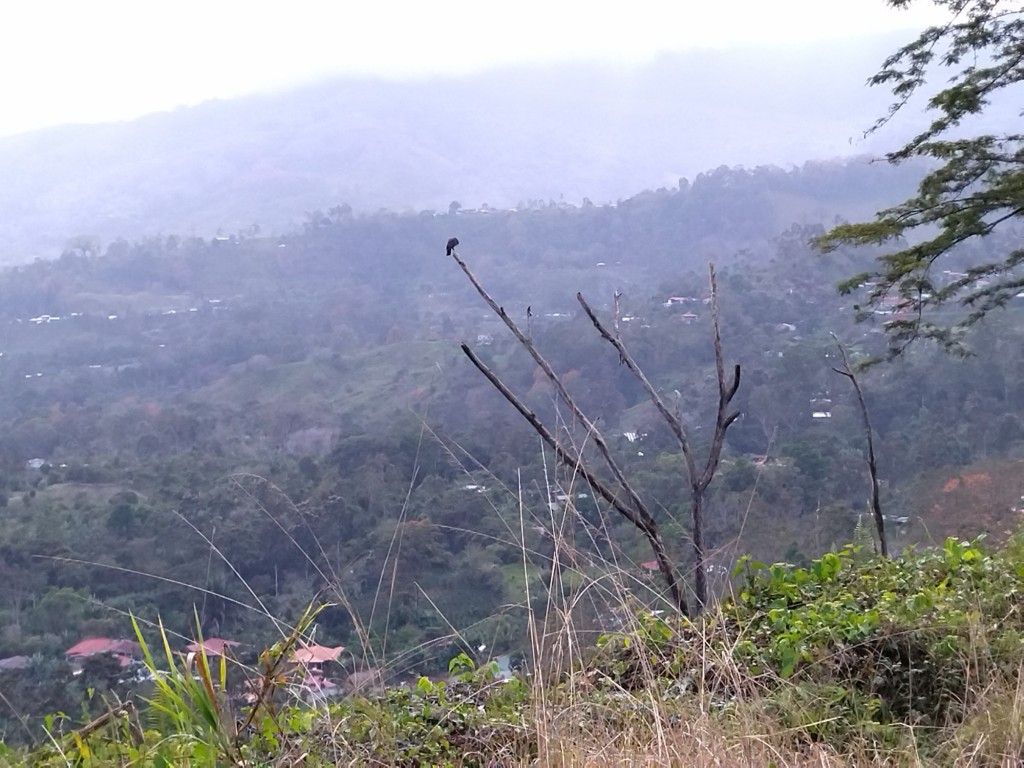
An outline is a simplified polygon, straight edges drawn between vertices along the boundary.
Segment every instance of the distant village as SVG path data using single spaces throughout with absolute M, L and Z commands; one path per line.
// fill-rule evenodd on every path
M 342 646 L 333 647 L 299 641 L 291 651 L 282 672 L 289 693 L 309 702 L 358 693 L 380 693 L 387 681 L 381 670 L 376 668 L 346 669 L 342 657 L 346 649 Z M 116 663 L 123 671 L 119 682 L 142 684 L 152 680 L 154 675 L 145 663 L 145 652 L 139 641 L 123 638 L 87 637 L 65 650 L 65 656 L 74 676 L 82 674 L 87 661 L 105 659 Z M 237 663 L 243 654 L 244 644 L 235 640 L 214 637 L 190 642 L 177 652 L 177 663 L 184 663 L 187 669 L 201 653 L 207 660 L 222 659 Z M 6 672 L 31 670 L 34 662 L 32 657 L 20 655 L 0 659 L 0 681 Z M 495 658 L 499 679 L 507 680 L 512 678 L 510 656 L 504 655 Z M 248 680 L 239 695 L 243 702 L 250 704 L 256 700 L 256 694 Z
M 125 319 L 118 313 L 108 313 L 100 315 L 81 312 L 72 312 L 65 315 L 53 315 L 46 313 L 26 319 L 18 318 L 8 321 L 8 325 L 18 326 L 26 324 L 38 327 L 46 327 L 61 323 L 97 320 L 117 321 Z M 222 298 L 207 299 L 205 308 L 195 306 L 165 309 L 158 311 L 141 313 L 146 317 L 166 317 L 198 315 L 204 312 L 219 312 L 228 309 Z M 131 363 L 113 366 L 105 366 L 100 363 L 89 363 L 86 368 L 95 371 L 106 370 L 120 372 L 136 366 Z M 31 370 L 21 373 L 24 379 L 44 378 L 45 372 Z M 5 351 L 0 351 L 0 364 L 11 362 L 11 356 Z M 166 348 L 166 343 L 156 343 L 156 348 Z M 0 338 L 5 339 L 7 334 L 2 334 Z

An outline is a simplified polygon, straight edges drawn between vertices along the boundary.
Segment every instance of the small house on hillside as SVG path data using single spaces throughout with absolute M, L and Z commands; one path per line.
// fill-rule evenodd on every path
M 789 461 L 784 457 L 779 457 L 764 455 L 751 455 L 749 458 L 753 465 L 759 467 L 783 467 L 788 465 Z
M 338 684 L 320 674 L 310 673 L 296 686 L 295 692 L 308 702 L 325 699 L 340 695 L 343 691 Z
M 292 657 L 294 665 L 297 693 L 307 700 L 328 698 L 342 693 L 342 689 L 325 674 L 324 666 L 331 662 L 335 662 L 344 650 L 344 646 L 330 647 L 313 644 L 304 644 L 293 651 Z
M 194 653 L 204 652 L 206 656 L 227 656 L 230 652 L 231 648 L 241 644 L 237 641 L 218 638 L 208 638 L 203 640 L 202 644 L 194 642 L 185 647 L 187 652 Z
M 107 654 L 112 656 L 123 666 L 127 666 L 142 655 L 141 647 L 138 642 L 126 639 L 116 639 L 101 637 L 85 638 L 67 650 L 66 655 L 71 663 L 80 662 L 87 658 Z
M 810 404 L 811 416 L 813 420 L 819 421 L 832 418 L 832 405 L 833 401 L 829 397 L 819 396 L 810 400 Z
M 293 659 L 295 663 L 307 669 L 320 671 L 327 662 L 336 661 L 341 653 L 345 650 L 343 646 L 331 647 L 311 644 L 309 645 L 302 645 L 293 652 Z
M 22 656 L 14 656 L 0 659 L 0 672 L 22 670 L 28 668 L 32 662 L 28 656 L 20 655 Z
M 663 306 L 668 307 L 684 304 L 698 302 L 700 299 L 696 297 L 678 296 L 670 296 L 663 304 Z

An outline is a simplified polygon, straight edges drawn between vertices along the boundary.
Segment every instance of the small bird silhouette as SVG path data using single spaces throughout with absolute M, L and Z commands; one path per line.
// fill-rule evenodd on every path
M 446 255 L 451 256 L 455 248 L 455 247 L 459 245 L 459 240 L 455 237 L 451 237 L 447 242 L 446 251 Z

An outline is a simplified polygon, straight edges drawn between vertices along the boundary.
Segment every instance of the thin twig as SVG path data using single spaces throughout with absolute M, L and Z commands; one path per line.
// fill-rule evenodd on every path
M 618 297 L 616 293 L 613 320 L 614 334 L 608 330 L 581 294 L 577 292 L 577 299 L 600 335 L 616 349 L 620 360 L 638 380 L 650 399 L 677 439 L 686 467 L 690 486 L 692 531 L 695 559 L 695 591 L 699 608 L 706 604 L 707 590 L 702 516 L 704 495 L 717 470 L 726 432 L 739 416 L 739 412 L 729 412 L 729 407 L 739 388 L 741 370 L 739 364 L 735 366 L 731 382 L 726 383 L 724 357 L 720 332 L 716 279 L 713 264 L 709 264 L 713 335 L 719 396 L 714 434 L 704 467 L 699 471 L 677 402 L 675 410 L 670 410 L 622 341 L 617 329 Z
M 595 423 L 583 413 L 549 363 L 539 352 L 531 339 L 523 333 L 501 306 L 499 306 L 479 282 L 454 249 L 451 254 L 481 296 L 505 324 L 542 370 L 554 387 L 560 398 L 570 410 L 573 416 L 592 437 L 594 443 L 615 479 L 630 498 L 630 500 L 645 524 L 654 525 L 654 520 L 642 500 L 629 483 L 621 469 L 612 456 L 606 441 Z
M 127 701 L 99 716 L 91 722 L 75 731 L 80 739 L 84 740 L 94 733 L 110 723 L 116 718 L 122 715 L 126 716 L 133 743 L 136 747 L 142 742 L 143 738 L 141 727 L 138 722 L 137 711 L 132 701 Z
M 658 526 L 645 508 L 636 509 L 622 502 L 617 495 L 595 476 L 575 452 L 561 444 L 533 412 L 504 384 L 499 377 L 484 364 L 468 345 L 463 342 L 461 349 L 475 366 L 523 417 L 554 452 L 559 462 L 578 471 L 594 491 L 643 533 L 650 544 L 675 604 L 684 614 L 688 614 L 688 604 L 680 587 L 678 577 L 665 550 Z
M 876 460 L 873 441 L 873 434 L 868 411 L 858 379 L 850 366 L 846 350 L 835 334 L 830 333 L 836 343 L 843 360 L 843 369 L 833 367 L 834 371 L 850 380 L 854 388 L 863 419 L 868 452 L 868 467 L 871 486 L 871 509 L 879 542 L 880 554 L 884 557 L 889 557 L 884 525 L 884 517 L 881 511 L 879 485 Z
M 527 350 L 555 388 L 560 398 L 569 408 L 574 417 L 587 431 L 616 481 L 629 498 L 630 504 L 625 506 L 603 483 L 594 489 L 603 488 L 601 495 L 642 532 L 648 540 L 676 606 L 684 613 L 688 613 L 688 606 L 673 565 L 668 557 L 655 520 L 612 456 L 606 441 L 594 422 L 582 412 L 546 359 L 539 353 L 531 339 L 522 332 L 501 306 L 499 306 L 479 282 L 465 263 L 453 249 L 451 254 L 479 294 L 510 330 L 523 347 Z M 560 461 L 566 463 L 568 454 L 532 412 L 520 403 L 506 386 L 472 352 L 464 343 L 462 349 L 478 368 L 520 412 L 555 451 Z M 585 468 L 578 456 L 569 466 Z M 584 475 L 591 483 L 594 476 L 588 469 Z

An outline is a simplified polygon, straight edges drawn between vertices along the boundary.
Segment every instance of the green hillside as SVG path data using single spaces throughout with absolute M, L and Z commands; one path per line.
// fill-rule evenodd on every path
M 384 669 L 390 683 L 439 675 L 454 655 L 531 657 L 531 622 L 559 619 L 546 606 L 566 596 L 582 649 L 640 610 L 662 610 L 648 542 L 570 469 L 557 467 L 534 433 L 458 349 L 466 341 L 541 420 L 568 424 L 552 388 L 443 252 L 447 237 L 459 235 L 459 253 L 532 339 L 602 432 L 662 531 L 671 563 L 690 581 L 690 512 L 677 444 L 637 382 L 577 307 L 577 289 L 610 321 L 613 292 L 620 291 L 620 334 L 657 389 L 679 407 L 700 451 L 714 422 L 714 364 L 707 304 L 706 258 L 716 259 L 725 357 L 744 369 L 736 405 L 743 415 L 728 433 L 716 479 L 708 489 L 706 535 L 713 594 L 726 595 L 740 583 L 730 576 L 740 556 L 804 564 L 862 535 L 867 485 L 860 414 L 848 382 L 836 375 L 834 332 L 857 356 L 883 351 L 882 316 L 859 326 L 835 283 L 860 269 L 871 253 L 821 258 L 806 243 L 823 224 L 787 220 L 793 199 L 872 197 L 893 178 L 885 168 L 852 164 L 791 170 L 715 170 L 682 189 L 646 193 L 612 206 L 542 205 L 519 211 L 359 215 L 340 209 L 312 216 L 302 231 L 283 236 L 156 237 L 90 250 L 84 241 L 59 259 L 10 269 L 0 279 L 0 572 L 0 660 L 27 656 L 38 672 L 0 678 L 9 706 L 0 727 L 7 742 L 39 742 L 44 714 L 64 710 L 75 722 L 104 710 L 102 696 L 81 704 L 88 688 L 126 695 L 134 683 L 102 663 L 76 676 L 64 653 L 85 637 L 131 638 L 131 617 L 164 624 L 179 650 L 197 633 L 239 641 L 238 659 L 255 666 L 259 650 L 280 640 L 281 627 L 318 599 L 335 604 L 316 617 L 316 642 L 349 649 L 335 682 L 369 666 Z M 987 533 L 995 546 L 1018 526 L 1017 461 L 1024 452 L 1021 312 L 1014 302 L 969 338 L 975 357 L 960 361 L 926 346 L 862 375 L 875 433 L 892 549 Z M 589 461 L 592 441 L 578 426 L 569 430 Z M 984 248 L 1005 248 L 998 234 Z M 619 581 L 605 589 L 608 567 Z

